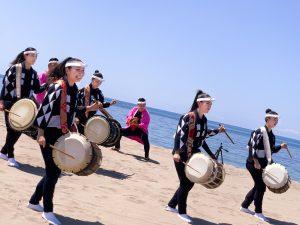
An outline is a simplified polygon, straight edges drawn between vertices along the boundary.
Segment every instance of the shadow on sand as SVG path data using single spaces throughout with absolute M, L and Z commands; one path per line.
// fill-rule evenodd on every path
M 128 178 L 134 175 L 134 173 L 132 174 L 127 174 L 119 172 L 112 170 L 108 170 L 103 168 L 99 168 L 95 173 L 99 175 L 107 176 L 115 179 L 123 180 Z
M 35 166 L 37 167 L 27 164 L 25 164 L 19 163 L 19 167 L 18 169 L 24 172 L 39 176 L 43 176 L 45 173 L 45 169 L 41 167 Z
M 144 162 L 148 162 L 156 164 L 160 164 L 159 162 L 150 158 L 151 159 L 146 160 L 144 157 L 133 154 L 127 153 L 120 151 L 117 152 L 124 155 L 134 156 L 133 157 L 140 161 Z
M 298 224 L 291 222 L 287 222 L 278 220 L 271 218 L 268 217 L 269 221 L 269 224 L 280 225 L 298 225 Z
M 104 225 L 103 223 L 97 222 L 84 221 L 75 219 L 68 217 L 62 215 L 56 214 L 58 219 L 60 220 L 62 224 L 67 225 Z

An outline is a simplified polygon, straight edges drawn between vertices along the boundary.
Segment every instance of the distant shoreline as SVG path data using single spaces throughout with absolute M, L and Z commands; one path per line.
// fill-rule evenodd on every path
M 147 107 L 151 114 L 151 110 L 157 110 L 162 112 L 169 113 L 173 114 L 174 116 L 178 116 L 178 120 L 180 116 L 184 114 L 185 113 L 180 113 L 172 111 L 169 111 L 162 109 L 151 107 L 147 106 L 149 107 Z M 233 125 L 225 123 L 223 124 L 228 127 L 228 126 L 232 128 L 243 129 L 248 132 L 249 132 L 249 135 L 253 130 L 253 129 L 242 127 L 236 126 L 238 125 Z M 300 139 L 296 139 L 296 138 L 279 135 L 276 135 L 276 137 L 286 139 L 289 141 L 295 142 L 300 142 Z M 132 107 L 136 105 L 133 103 L 122 100 L 119 100 L 119 101 L 124 104 L 121 104 L 120 107 L 126 107 L 126 103 L 127 104 L 127 108 L 129 104 L 131 108 Z M 216 124 L 220 124 L 219 123 L 218 121 L 208 120 L 208 121 Z M 105 100 L 111 101 L 112 99 L 113 98 L 105 97 Z

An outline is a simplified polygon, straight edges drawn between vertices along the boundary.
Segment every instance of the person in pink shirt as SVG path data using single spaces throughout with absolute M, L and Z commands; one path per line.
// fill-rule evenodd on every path
M 149 161 L 149 154 L 150 146 L 148 136 L 148 128 L 150 121 L 150 117 L 148 112 L 146 108 L 146 100 L 143 98 L 139 98 L 138 101 L 137 106 L 133 107 L 130 111 L 126 118 L 126 121 L 127 127 L 121 129 L 121 132 L 122 136 L 125 136 L 129 138 L 137 141 L 143 144 L 144 145 L 145 159 Z M 119 151 L 120 149 L 120 142 L 118 142 L 113 149 Z
M 48 63 L 48 70 L 46 71 L 41 72 L 39 75 L 39 80 L 41 85 L 48 82 L 48 73 L 49 75 L 58 64 L 59 62 L 57 58 L 51 58 Z M 43 92 L 39 94 L 36 94 L 36 99 L 40 105 L 45 97 L 46 91 Z

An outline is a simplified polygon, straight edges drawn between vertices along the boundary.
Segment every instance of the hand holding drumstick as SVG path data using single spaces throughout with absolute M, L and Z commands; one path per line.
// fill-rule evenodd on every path
M 219 126 L 219 132 L 224 132 L 227 137 L 231 142 L 233 144 L 234 144 L 233 140 L 231 138 L 228 134 L 223 124 L 219 124 L 220 128 Z
M 138 118 L 136 117 L 132 117 L 134 118 L 131 118 L 129 122 L 131 126 L 132 125 L 138 125 Z
M 46 145 L 46 141 L 44 135 L 44 130 L 39 128 L 38 127 L 38 131 L 37 140 L 38 144 L 44 147 L 44 149 Z
M 291 159 L 292 159 L 292 156 L 288 148 L 288 147 L 287 143 L 283 143 L 279 146 L 282 146 L 280 147 L 286 149 Z

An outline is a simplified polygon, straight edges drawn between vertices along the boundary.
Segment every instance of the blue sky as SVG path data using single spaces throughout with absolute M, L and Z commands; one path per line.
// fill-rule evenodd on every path
M 0 42 L 0 73 L 4 73 L 9 63 L 22 50 L 29 46 L 37 48 L 40 54 L 34 68 L 39 72 L 45 69 L 49 58 L 54 57 L 62 59 L 68 56 L 78 57 L 88 64 L 85 77 L 81 82 L 80 86 L 87 84 L 93 71 L 98 68 L 103 74 L 105 79 L 102 88 L 105 96 L 131 102 L 142 96 L 146 98 L 149 106 L 175 112 L 184 113 L 189 109 L 196 90 L 200 88 L 216 98 L 211 111 L 207 116 L 209 119 L 252 129 L 264 124 L 264 110 L 269 107 L 281 115 L 280 121 L 275 130 L 275 134 L 300 139 L 299 104 L 300 44 L 300 1 L 286 0 L 216 1 L 136 0 L 120 1 L 72 0 L 43 2 L 31 0 L 21 1 L 1 1 L 0 26 L 1 31 Z

